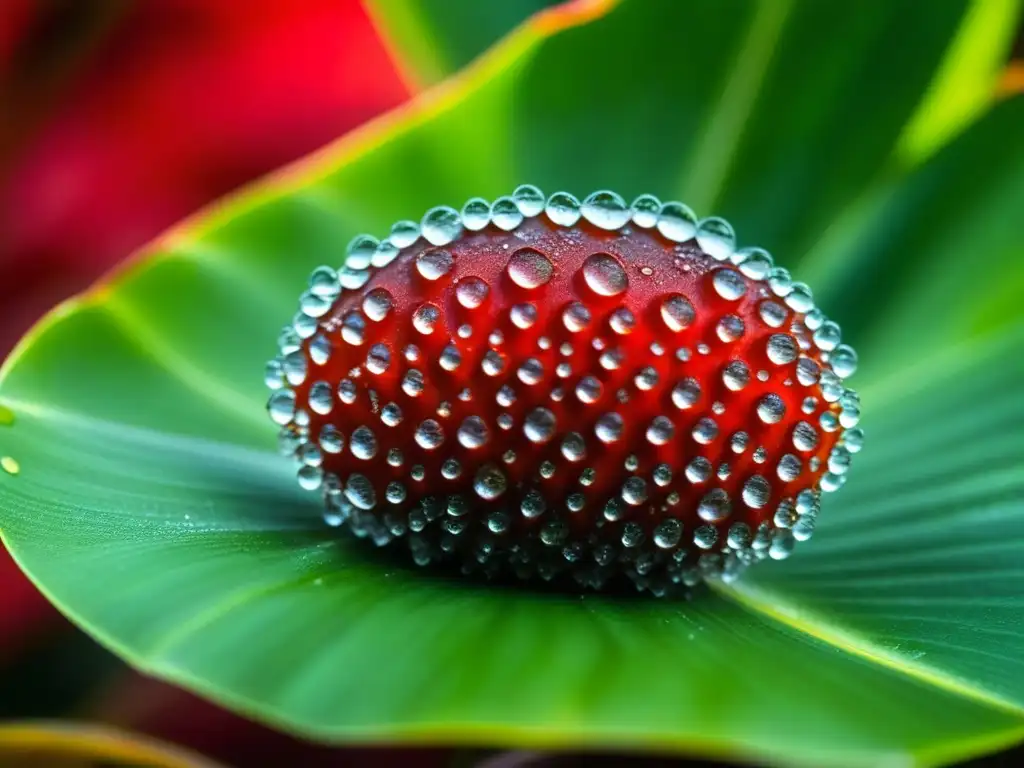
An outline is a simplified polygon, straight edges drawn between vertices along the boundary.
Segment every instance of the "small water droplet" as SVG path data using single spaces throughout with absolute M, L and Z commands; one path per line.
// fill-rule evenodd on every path
M 531 442 L 540 444 L 549 441 L 554 434 L 556 426 L 556 418 L 552 411 L 542 407 L 535 409 L 528 413 L 524 421 L 523 428 L 524 433 Z
M 438 249 L 425 251 L 419 254 L 416 259 L 416 270 L 425 280 L 435 281 L 447 275 L 452 269 L 454 265 L 453 255 L 447 249 Z
M 770 361 L 777 365 L 782 365 L 791 363 L 797 359 L 799 351 L 797 343 L 791 335 L 778 333 L 780 334 L 774 334 L 768 339 L 767 346 L 767 355 Z
M 467 309 L 475 309 L 482 305 L 489 295 L 489 288 L 488 284 L 478 277 L 472 276 L 468 276 L 458 281 L 455 290 L 457 299 L 460 305 Z
M 0 467 L 7 473 L 13 476 L 20 474 L 20 464 L 17 460 L 10 456 L 3 456 L 0 460 Z
M 434 450 L 440 447 L 444 441 L 444 433 L 440 424 L 435 419 L 427 419 L 419 424 L 414 435 L 414 439 L 419 446 L 426 450 Z
M 675 242 L 684 242 L 693 238 L 696 233 L 696 216 L 690 208 L 680 202 L 669 202 L 662 205 L 658 216 L 657 229 L 665 238 Z
M 545 207 L 545 213 L 550 220 L 557 225 L 564 227 L 570 227 L 576 224 L 581 216 L 581 205 L 577 198 L 566 192 L 556 192 L 549 197 Z
M 660 310 L 662 319 L 668 328 L 674 332 L 680 332 L 692 324 L 696 315 L 693 305 L 686 297 L 679 294 L 672 294 L 663 300 Z
M 469 199 L 462 209 L 461 216 L 464 227 L 468 230 L 473 231 L 478 231 L 484 229 L 490 222 L 491 205 L 484 199 L 479 197 Z

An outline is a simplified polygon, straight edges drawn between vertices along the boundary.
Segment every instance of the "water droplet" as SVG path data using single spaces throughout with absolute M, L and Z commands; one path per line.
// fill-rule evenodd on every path
M 270 396 L 267 406 L 269 415 L 272 421 L 281 426 L 289 424 L 295 416 L 295 395 L 293 391 L 289 390 L 280 390 L 275 392 Z
M 376 505 L 376 497 L 373 485 L 368 478 L 363 475 L 354 472 L 348 479 L 346 484 L 344 493 L 349 502 L 358 509 L 367 510 L 372 510 Z
M 660 310 L 662 319 L 667 327 L 674 332 L 680 332 L 692 324 L 696 315 L 693 305 L 686 297 L 679 294 L 672 294 L 663 300 Z
M 679 202 L 669 202 L 662 205 L 658 216 L 657 229 L 665 238 L 675 242 L 684 242 L 693 238 L 696 233 L 696 216 L 690 208 Z
M 589 375 L 582 378 L 578 383 L 575 390 L 576 396 L 581 402 L 589 404 L 597 401 L 601 396 L 603 389 L 601 382 L 595 377 Z
M 591 313 L 584 305 L 578 302 L 573 302 L 565 308 L 562 315 L 563 323 L 570 332 L 579 332 L 587 328 L 591 320 Z
M 695 441 L 701 444 L 709 444 L 714 441 L 718 434 L 718 425 L 712 418 L 705 417 L 698 420 L 694 426 L 692 431 L 692 435 Z
M 403 415 L 401 409 L 397 404 L 392 402 L 385 405 L 381 411 L 381 420 L 387 427 L 394 427 L 400 425 L 403 419 Z
M 791 363 L 797 359 L 799 350 L 796 342 L 791 335 L 778 333 L 780 334 L 774 334 L 768 339 L 767 346 L 767 355 L 770 361 L 777 365 L 782 365 Z
M 723 219 L 716 217 L 711 217 L 701 220 L 696 229 L 695 236 L 702 251 L 706 253 L 716 260 L 723 261 L 732 255 L 736 247 L 736 238 L 733 229 L 729 223 Z
M 390 350 L 383 344 L 378 343 L 371 346 L 366 359 L 366 367 L 369 372 L 378 375 L 385 373 L 390 365 L 391 359 Z
M 322 415 L 326 415 L 330 413 L 333 407 L 334 395 L 331 385 L 323 381 L 312 383 L 308 393 L 308 398 L 310 409 L 316 413 Z
M 811 289 L 805 283 L 792 283 L 791 290 L 784 298 L 785 304 L 793 310 L 800 313 L 806 313 L 814 309 L 814 304 Z
M 0 460 L 0 467 L 7 473 L 13 476 L 20 474 L 20 464 L 17 460 L 10 456 L 3 456 Z
M 523 248 L 516 251 L 512 256 L 507 266 L 507 272 L 512 281 L 517 285 L 525 289 L 534 289 L 544 285 L 551 280 L 554 272 L 553 263 L 545 256 L 532 248 Z
M 736 315 L 730 314 L 721 318 L 716 327 L 716 332 L 719 339 L 724 342 L 729 343 L 734 342 L 741 338 L 745 329 L 742 319 Z
M 633 223 L 642 228 L 653 228 L 657 224 L 659 212 L 661 208 L 661 201 L 656 197 L 649 194 L 642 194 L 635 199 L 631 207 L 631 216 Z
M 536 307 L 531 304 L 524 303 L 514 305 L 510 311 L 510 318 L 513 324 L 517 327 L 524 330 L 530 328 L 535 324 L 538 315 Z
M 526 417 L 523 426 L 524 435 L 533 443 L 544 443 L 550 440 L 554 434 L 556 426 L 556 418 L 552 411 L 542 407 L 533 409 Z
M 448 274 L 454 266 L 454 260 L 452 255 L 447 249 L 425 251 L 419 254 L 416 259 L 416 270 L 425 280 L 435 281 Z
M 621 537 L 621 541 L 624 547 L 629 548 L 634 548 L 640 546 L 643 542 L 645 535 L 641 526 L 637 523 L 633 522 L 628 522 L 623 527 Z
M 439 321 L 441 312 L 439 308 L 432 304 L 426 303 L 417 308 L 413 313 L 412 322 L 415 329 L 420 333 L 424 335 L 429 335 L 433 333 Z
M 392 504 L 400 504 L 404 502 L 407 497 L 406 489 L 399 481 L 391 481 L 386 488 L 385 495 L 388 502 Z
M 621 416 L 616 413 L 608 413 L 601 416 L 597 421 L 595 425 L 595 433 L 599 440 L 604 443 L 611 443 L 615 442 L 621 438 L 624 427 L 624 422 Z
M 447 371 L 453 371 L 457 369 L 461 363 L 462 357 L 457 347 L 452 344 L 447 344 L 439 356 L 439 363 L 442 368 Z
M 591 224 L 606 230 L 615 230 L 624 226 L 629 220 L 631 213 L 621 196 L 611 191 L 604 190 L 592 193 L 584 201 L 581 207 L 582 214 Z
M 457 432 L 457 437 L 460 444 L 469 449 L 476 449 L 482 447 L 488 442 L 490 435 L 485 422 L 478 416 L 473 415 L 464 419 Z
M 482 360 L 481 367 L 485 374 L 489 376 L 497 376 L 501 374 L 505 366 L 505 362 L 501 354 L 494 350 L 488 350 L 485 354 Z
M 835 374 L 843 379 L 847 378 L 855 373 L 857 368 L 858 360 L 856 352 L 849 345 L 841 344 L 829 355 L 829 362 Z
M 681 410 L 685 410 L 694 406 L 700 398 L 701 392 L 700 386 L 698 381 L 692 377 L 688 377 L 675 385 L 671 393 L 671 398 L 674 405 Z
M 350 452 L 357 458 L 361 460 L 370 460 L 376 455 L 378 448 L 378 443 L 375 435 L 372 430 L 365 426 L 359 426 L 352 433 L 350 439 Z
M 422 394 L 424 390 L 424 378 L 422 372 L 416 369 L 409 369 L 403 378 L 401 386 L 404 393 L 411 397 L 416 397 Z
M 622 293 L 627 289 L 629 282 L 625 270 L 617 259 L 607 253 L 596 253 L 587 257 L 582 268 L 582 275 L 587 286 L 594 292 L 602 296 L 614 296 Z
M 701 549 L 708 550 L 714 547 L 718 539 L 718 531 L 713 525 L 702 525 L 695 529 L 693 539 L 696 546 Z
M 439 206 L 429 210 L 424 216 L 421 222 L 421 231 L 424 238 L 431 244 L 437 246 L 446 245 L 454 240 L 461 234 L 463 226 L 459 212 L 452 208 L 445 206 Z
M 703 521 L 717 523 L 727 518 L 731 512 L 731 501 L 726 491 L 720 488 L 716 488 L 711 490 L 704 495 L 699 503 L 697 512 L 699 516 Z
M 742 498 L 745 504 L 750 507 L 755 509 L 759 509 L 763 507 L 768 503 L 771 493 L 771 488 L 768 482 L 763 476 L 757 475 L 753 475 L 746 482 L 743 487 L 742 494 Z
M 523 221 L 524 217 L 515 201 L 510 196 L 503 196 L 495 200 L 491 207 L 491 220 L 496 226 L 505 231 L 511 231 L 518 227 Z
M 524 217 L 532 217 L 541 213 L 545 207 L 545 199 L 541 190 L 534 185 L 524 184 L 517 187 L 513 192 L 512 197 Z
M 418 426 L 414 435 L 414 439 L 419 446 L 426 450 L 434 450 L 440 447 L 444 441 L 444 433 L 440 424 L 435 419 L 426 419 Z
M 657 370 L 652 367 L 648 366 L 640 370 L 634 379 L 634 383 L 639 390 L 648 391 L 652 389 L 657 385 L 659 378 Z
M 474 481 L 474 491 L 483 499 L 488 501 L 496 499 L 505 492 L 507 485 L 507 479 L 498 466 L 490 463 L 481 467 L 477 472 Z
M 469 276 L 458 281 L 455 290 L 457 300 L 461 306 L 467 309 L 475 309 L 482 305 L 489 295 L 489 288 L 488 284 L 479 278 L 474 276 Z
M 734 253 L 730 260 L 737 265 L 741 273 L 748 278 L 755 281 L 765 281 L 773 268 L 773 261 L 771 255 L 762 248 L 744 248 Z
M 775 424 L 780 422 L 783 418 L 786 411 L 786 407 L 784 402 L 780 396 L 774 393 L 768 393 L 759 400 L 756 408 L 757 414 L 761 421 L 767 424 Z
M 581 205 L 577 198 L 566 192 L 556 192 L 549 197 L 545 209 L 545 213 L 552 222 L 563 227 L 570 227 L 576 224 L 581 215 Z
M 791 482 L 797 479 L 800 475 L 802 471 L 802 463 L 798 457 L 792 454 L 785 454 L 779 462 L 777 468 L 778 477 L 784 482 Z
M 365 341 L 365 331 L 366 323 L 364 317 L 359 313 L 355 311 L 349 311 L 343 318 L 341 332 L 342 339 L 348 344 L 354 346 L 361 346 Z
M 584 459 L 586 455 L 586 447 L 585 440 L 581 434 L 577 432 L 570 432 L 564 438 L 561 445 L 561 452 L 569 461 L 580 461 Z
M 346 257 L 343 265 L 352 270 L 366 270 L 371 264 L 372 258 L 379 244 L 377 239 L 368 235 L 358 235 L 351 240 L 346 249 Z
M 469 199 L 462 208 L 461 215 L 462 222 L 465 229 L 472 231 L 478 231 L 484 229 L 490 222 L 491 205 L 484 199 L 479 197 Z
M 339 400 L 346 405 L 350 405 L 356 401 L 358 392 L 355 382 L 347 378 L 339 382 L 337 391 Z
M 646 433 L 646 437 L 649 442 L 654 445 L 662 445 L 666 444 L 671 440 L 674 433 L 674 425 L 671 420 L 664 416 L 656 416 L 649 426 Z
M 631 311 L 625 307 L 621 307 L 613 312 L 609 319 L 609 324 L 613 331 L 620 335 L 627 335 L 631 333 L 635 327 L 636 323 L 635 317 Z
M 728 301 L 735 301 L 741 298 L 745 295 L 747 287 L 746 281 L 739 273 L 734 270 L 726 268 L 722 268 L 713 272 L 712 283 L 717 294 Z
M 701 456 L 692 459 L 688 464 L 685 470 L 685 476 L 688 481 L 693 484 L 699 484 L 705 482 L 710 478 L 712 471 L 712 466 L 709 460 Z
M 829 351 L 833 350 L 840 344 L 841 338 L 841 331 L 839 326 L 833 321 L 826 321 L 813 333 L 813 341 L 818 348 L 824 351 Z
M 732 391 L 740 391 L 746 387 L 750 380 L 750 371 L 748 366 L 743 361 L 735 360 L 727 364 L 723 370 L 722 376 L 723 382 L 728 389 Z
M 529 358 L 517 369 L 517 377 L 524 383 L 528 385 L 535 385 L 541 382 L 543 378 L 544 372 L 543 364 L 536 358 Z

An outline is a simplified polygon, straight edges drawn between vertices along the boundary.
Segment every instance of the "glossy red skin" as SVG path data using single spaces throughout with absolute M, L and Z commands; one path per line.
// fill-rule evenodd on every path
M 817 485 L 839 433 L 826 433 L 817 426 L 820 414 L 830 406 L 821 399 L 811 414 L 800 411 L 804 397 L 819 394 L 817 384 L 805 388 L 796 381 L 796 362 L 776 366 L 766 355 L 767 338 L 788 328 L 795 315 L 790 309 L 782 328 L 769 328 L 758 316 L 758 301 L 775 298 L 765 283 L 748 280 L 746 295 L 736 302 L 723 299 L 711 285 L 713 271 L 729 267 L 702 253 L 694 242 L 675 244 L 653 231 L 630 227 L 609 233 L 582 221 L 571 229 L 559 228 L 540 216 L 507 233 L 491 225 L 439 249 L 420 240 L 374 274 L 361 290 L 343 293 L 324 325 L 334 348 L 327 365 L 310 364 L 306 383 L 296 389 L 298 407 L 304 407 L 311 382 L 328 381 L 333 386 L 359 367 L 357 402 L 346 405 L 337 402 L 328 417 L 311 413 L 310 434 L 315 437 L 325 423 L 333 423 L 348 437 L 359 424 L 371 427 L 380 446 L 373 460 L 357 460 L 346 446 L 341 454 L 325 454 L 323 469 L 344 481 L 354 471 L 374 482 L 379 512 L 412 506 L 419 498 L 459 493 L 483 513 L 509 502 L 514 537 L 543 524 L 551 515 L 528 520 L 518 513 L 518 497 L 531 487 L 541 490 L 549 510 L 560 510 L 577 537 L 603 525 L 602 509 L 632 473 L 646 478 L 649 498 L 642 506 L 625 506 L 623 521 L 637 520 L 648 533 L 667 516 L 685 524 L 684 546 L 701 521 L 695 512 L 702 496 L 713 487 L 725 488 L 732 500 L 732 514 L 717 526 L 722 537 L 732 522 L 769 523 L 778 501 Z M 366 294 L 376 288 L 386 288 L 395 299 L 392 311 L 382 322 L 366 321 L 366 343 L 354 347 L 342 341 L 337 331 L 345 314 L 359 309 Z M 579 273 L 586 257 L 599 252 L 616 256 L 628 274 L 629 288 L 617 297 L 597 296 Z M 505 270 L 511 255 L 524 246 L 538 250 L 554 264 L 554 277 L 543 287 L 527 289 L 514 283 Z M 496 501 L 481 501 L 471 489 L 475 469 L 489 462 L 498 465 L 509 479 L 508 490 Z M 674 293 L 684 294 L 697 310 L 694 324 L 678 333 L 670 330 L 660 316 L 661 300 Z M 554 438 L 542 445 L 532 445 L 522 433 L 524 416 L 537 405 L 550 409 L 558 420 Z M 682 477 L 686 464 L 699 454 L 708 458 L 716 470 L 724 459 L 733 470 L 728 480 L 692 484 Z M 445 249 L 455 257 L 452 271 L 437 281 L 424 280 L 414 265 L 418 254 Z M 471 414 L 484 418 L 492 437 L 485 447 L 469 451 L 456 441 L 457 426 Z M 473 275 L 490 284 L 490 297 L 478 309 L 466 309 L 455 299 L 455 285 Z M 741 502 L 742 483 L 753 474 L 763 475 L 771 484 L 771 501 L 757 510 Z M 604 446 L 593 436 L 596 418 L 609 411 L 619 412 L 626 424 L 621 440 Z M 504 334 L 505 373 L 493 378 L 480 371 L 492 330 Z M 686 377 L 696 377 L 704 394 L 693 408 L 682 412 L 671 403 L 672 385 Z M 428 417 L 442 423 L 446 437 L 440 449 L 426 451 L 414 442 L 415 426 Z M 571 334 L 561 322 L 562 309 L 573 300 L 583 302 L 593 314 L 589 329 Z M 786 415 L 777 425 L 760 422 L 755 411 L 759 398 L 774 391 L 786 402 Z M 441 323 L 429 337 L 413 329 L 411 314 L 427 301 L 442 309 Z M 744 360 L 751 369 L 750 383 L 740 393 L 728 390 L 720 371 L 731 360 Z M 674 439 L 658 447 L 644 439 L 648 424 L 658 415 L 666 415 L 676 424 Z M 623 351 L 626 359 L 617 371 L 603 370 L 591 342 L 598 337 Z M 792 427 L 802 419 L 815 426 L 820 438 L 813 452 L 797 452 L 792 443 Z M 573 393 L 576 382 L 587 373 L 601 379 L 605 391 L 595 404 L 582 404 Z M 741 316 L 747 330 L 738 342 L 725 343 L 716 336 L 716 324 L 726 313 Z M 560 452 L 561 437 L 570 431 L 580 432 L 587 440 L 587 458 L 570 463 Z M 388 344 L 392 363 L 384 374 L 369 373 L 363 364 L 371 344 Z M 509 307 L 529 300 L 539 313 L 534 327 L 524 331 L 510 322 Z M 720 425 L 719 436 L 709 445 L 699 445 L 690 435 L 696 420 L 709 415 Z M 774 469 L 784 453 L 798 454 L 805 466 L 794 482 L 781 482 Z M 637 319 L 634 331 L 625 337 L 610 330 L 607 318 L 619 307 L 629 308 Z M 377 392 L 377 406 L 397 402 L 405 415 L 401 425 L 386 428 L 375 411 L 369 390 Z M 528 387 L 515 377 L 516 368 L 531 356 L 544 363 L 542 382 Z M 422 371 L 427 385 L 421 396 L 411 398 L 400 389 L 403 375 L 411 367 Z M 438 364 L 443 348 L 454 341 L 464 358 L 458 369 L 450 373 Z M 407 503 L 396 508 L 384 502 L 385 488 L 394 479 L 408 490 Z M 645 365 L 656 369 L 660 380 L 652 390 L 638 391 L 633 378 Z M 674 480 L 664 489 L 650 481 L 652 468 L 661 463 L 671 465 Z M 499 408 L 494 395 L 503 384 L 510 384 L 519 396 L 512 408 Z M 749 448 L 739 457 L 729 448 L 729 437 L 740 429 L 750 433 Z M 441 477 L 441 463 L 451 456 L 463 463 L 463 475 L 451 481 Z M 565 513 L 564 499 L 572 492 L 582 492 L 588 501 L 582 512 Z M 396 469 L 385 462 L 388 448 L 400 448 L 406 463 Z M 555 365 L 564 359 L 572 363 L 573 375 L 564 381 L 555 377 Z M 401 354 L 407 343 L 420 347 L 421 362 L 409 364 Z M 513 415 L 515 426 L 507 432 L 494 423 L 503 410 Z M 587 488 L 577 482 L 584 467 L 596 469 L 596 481 Z M 558 468 L 551 479 L 541 479 L 537 469 L 547 459 Z M 417 483 L 408 476 L 412 464 L 425 467 L 425 478 Z M 693 352 L 690 362 L 679 361 L 673 352 L 683 345 Z M 567 396 L 555 403 L 548 394 L 561 381 Z M 455 331 L 464 322 L 473 326 L 472 337 L 461 340 Z M 752 457 L 757 445 L 767 449 L 767 461 L 758 465 Z M 563 341 L 572 343 L 576 352 L 567 359 L 558 350 Z M 620 387 L 629 391 L 629 403 L 621 405 L 614 395 Z M 623 467 L 631 454 L 640 460 L 635 474 Z M 672 507 L 665 503 L 669 492 L 678 491 L 682 500 Z M 666 353 L 658 357 L 649 350 L 652 342 L 663 344 Z M 517 461 L 505 465 L 500 456 L 512 448 Z M 466 386 L 474 393 L 470 403 L 456 396 Z M 450 403 L 450 417 L 436 415 L 441 402 Z M 715 400 L 728 408 L 720 417 L 710 410 Z M 822 462 L 817 472 L 807 468 L 812 455 Z M 537 348 L 542 335 L 553 341 L 548 350 Z M 710 345 L 710 355 L 697 354 L 699 343 Z M 770 372 L 766 382 L 756 379 L 759 370 Z M 802 353 L 819 360 L 816 348 Z

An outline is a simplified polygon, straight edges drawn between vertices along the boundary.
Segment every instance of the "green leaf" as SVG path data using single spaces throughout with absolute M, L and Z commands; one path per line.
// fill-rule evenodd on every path
M 19 474 L 0 477 L 0 529 L 13 554 L 51 599 L 92 634 L 146 671 L 182 683 L 261 719 L 322 739 L 668 749 L 812 765 L 939 764 L 1024 739 L 1024 574 L 1015 551 L 1024 534 L 1024 404 L 1016 395 L 1024 366 L 1024 306 L 1018 301 L 1024 243 L 1015 222 L 1024 196 L 1024 105 L 1007 100 L 918 167 L 894 154 L 964 15 L 965 3 L 876 0 L 855 5 L 711 0 L 654 4 L 632 0 L 583 25 L 583 12 L 550 14 L 521 28 L 429 101 L 410 106 L 166 235 L 114 280 L 51 315 L 19 348 L 3 372 L 0 395 L 14 417 L 0 432 L 0 454 L 18 460 Z M 694 200 L 701 214 L 726 214 L 745 243 L 763 244 L 821 289 L 818 297 L 860 349 L 868 443 L 846 488 L 827 501 L 816 536 L 791 561 L 760 566 L 735 585 L 686 603 L 547 595 L 442 578 L 320 527 L 317 505 L 298 489 L 265 416 L 261 370 L 311 268 L 337 259 L 356 232 L 384 233 L 395 219 L 418 218 L 429 206 L 506 193 L 523 180 L 583 194 L 600 187 Z
M 367 7 L 386 41 L 390 43 L 394 58 L 404 71 L 407 80 L 421 87 L 434 84 L 465 66 L 510 30 L 534 13 L 559 2 L 559 0 L 506 0 L 502 2 L 480 2 L 476 0 L 368 0 Z

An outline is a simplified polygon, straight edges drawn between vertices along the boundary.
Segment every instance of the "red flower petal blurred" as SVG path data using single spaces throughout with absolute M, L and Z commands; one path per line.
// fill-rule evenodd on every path
M 216 196 L 313 149 L 404 99 L 408 95 L 358 0 L 210 2 L 206 0 L 149 0 L 125 5 L 124 15 L 92 32 L 103 36 L 50 101 L 51 110 L 6 158 L 0 173 L 0 262 L 4 270 L 0 299 L 5 314 L 0 344 L 5 350 L 49 301 L 83 287 L 98 274 L 164 228 Z M 49 31 L 43 43 L 23 34 L 21 45 L 50 43 L 59 24 L 44 24 L 45 8 L 68 9 L 76 4 L 37 5 L 36 18 L 26 20 L 21 3 L 15 1 L 0 19 L 1 28 Z M 33 59 L 18 48 L 19 41 L 0 40 L 0 66 Z M 20 105 L 0 105 L 0 112 L 16 112 Z M 7 314 L 20 302 L 22 306 L 13 319 Z M 32 93 L 31 82 L 17 92 Z

